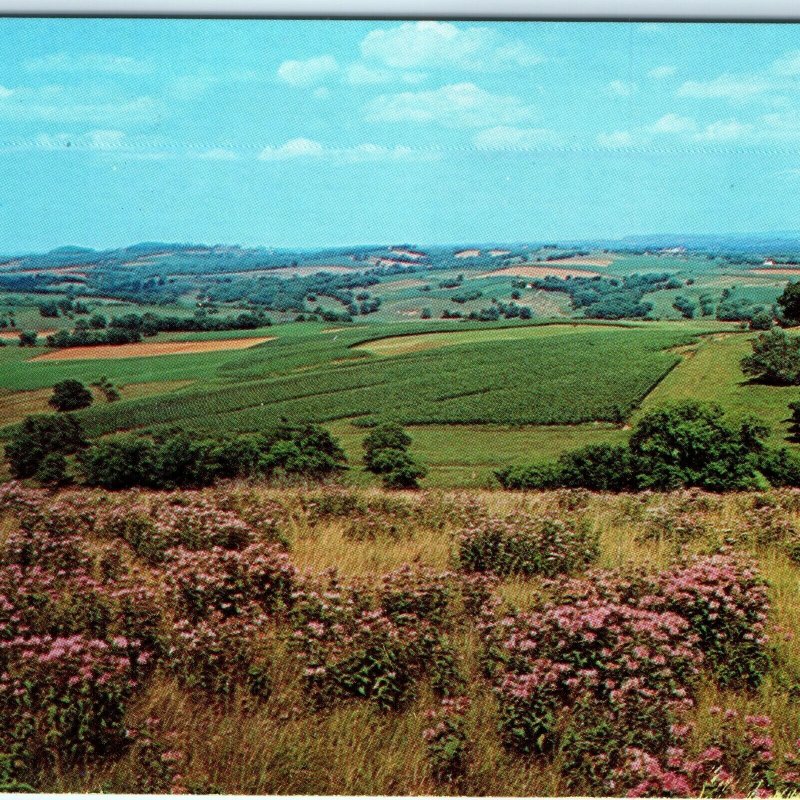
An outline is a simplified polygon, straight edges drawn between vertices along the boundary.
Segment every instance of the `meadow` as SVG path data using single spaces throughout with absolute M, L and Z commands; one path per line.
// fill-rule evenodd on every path
M 38 791 L 359 794 L 770 796 L 797 793 L 800 726 L 794 707 L 800 672 L 798 593 L 800 501 L 797 490 L 719 496 L 696 492 L 613 496 L 576 491 L 529 493 L 464 491 L 409 493 L 330 487 L 267 489 L 238 483 L 200 492 L 164 493 L 40 492 L 9 484 L 0 491 L 3 620 L 0 630 L 5 725 L 2 736 L 4 788 L 34 788 Z

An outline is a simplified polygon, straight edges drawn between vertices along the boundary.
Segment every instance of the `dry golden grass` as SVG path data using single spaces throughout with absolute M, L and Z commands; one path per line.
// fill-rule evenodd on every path
M 428 686 L 401 712 L 383 713 L 369 703 L 353 701 L 325 711 L 313 711 L 305 701 L 298 663 L 286 645 L 277 639 L 272 656 L 273 693 L 266 701 L 250 705 L 241 696 L 226 706 L 213 705 L 160 675 L 132 709 L 133 724 L 154 714 L 179 733 L 180 745 L 187 755 L 186 779 L 192 790 L 244 794 L 452 794 L 526 796 L 556 796 L 569 794 L 558 762 L 512 755 L 503 748 L 497 735 L 498 708 L 489 684 L 481 678 L 479 661 L 480 641 L 473 627 L 455 632 L 454 642 L 472 703 L 467 719 L 471 751 L 467 776 L 459 786 L 437 785 L 432 778 L 421 733 L 427 725 L 423 712 L 435 704 Z M 796 695 L 787 688 L 800 682 L 800 570 L 783 554 L 769 547 L 751 549 L 770 585 L 773 624 L 795 635 L 793 640 L 774 634 L 775 664 L 761 687 L 753 693 L 722 691 L 709 681 L 702 686 L 694 716 L 696 741 L 711 734 L 717 719 L 708 710 L 715 705 L 772 716 L 777 753 L 788 750 L 800 733 Z M 290 512 L 292 521 L 288 532 L 292 557 L 299 568 L 317 571 L 335 567 L 344 575 L 373 579 L 412 560 L 441 570 L 452 566 L 454 525 L 436 529 L 417 526 L 409 539 L 357 542 L 345 538 L 341 519 L 309 524 L 301 511 L 301 489 L 248 489 L 254 496 L 280 501 Z M 486 491 L 429 494 L 424 502 L 475 500 L 492 513 L 553 511 L 583 517 L 600 535 L 599 567 L 649 569 L 666 567 L 679 553 L 673 541 L 642 541 L 642 509 L 664 499 L 590 495 L 572 511 L 563 510 L 565 495 L 557 492 L 525 493 Z M 136 784 L 130 753 L 114 763 L 48 776 L 45 788 L 52 791 L 130 791 Z M 743 513 L 753 505 L 751 494 L 720 497 L 703 515 L 713 532 L 740 529 Z M 537 601 L 540 581 L 513 577 L 501 583 L 500 594 L 509 604 L 525 609 Z M 420 502 L 426 495 L 394 493 L 388 497 Z M 708 544 L 692 542 L 679 551 L 701 550 Z M 0 521 L 0 541 L 9 526 Z M 383 492 L 357 489 L 376 497 Z

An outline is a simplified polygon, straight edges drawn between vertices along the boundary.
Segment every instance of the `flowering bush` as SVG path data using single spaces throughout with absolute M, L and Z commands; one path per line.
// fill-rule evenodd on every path
M 169 550 L 169 568 L 168 576 L 179 610 L 190 619 L 199 619 L 214 611 L 230 616 L 246 613 L 254 602 L 265 611 L 273 611 L 287 605 L 290 601 L 296 572 L 286 553 L 276 545 L 253 544 L 241 551 L 227 550 L 217 547 L 204 551 L 188 551 L 180 549 Z
M 461 531 L 458 537 L 458 556 L 461 569 L 470 572 L 495 572 L 501 575 L 519 574 L 526 575 L 538 574 L 548 576 L 571 571 L 591 563 L 598 555 L 598 540 L 596 534 L 583 525 L 569 526 L 562 521 L 551 517 L 538 517 L 520 514 L 504 518 L 487 518 Z
M 466 770 L 468 753 L 468 739 L 466 734 L 464 717 L 470 706 L 469 698 L 468 697 L 445 698 L 437 709 L 428 710 L 425 715 L 430 725 L 423 732 L 434 778 L 440 782 L 453 782 L 462 777 Z
M 227 618 L 218 612 L 212 612 L 208 618 L 192 624 L 187 620 L 178 620 L 170 637 L 167 655 L 168 666 L 182 685 L 211 695 L 230 697 L 237 686 L 244 685 L 255 694 L 267 697 L 270 688 L 266 666 L 260 658 L 260 651 L 257 636 L 265 621 L 256 615 L 250 618 Z
M 128 740 L 124 723 L 126 704 L 136 685 L 130 658 L 130 649 L 135 647 L 137 665 L 144 666 L 150 655 L 135 644 L 119 637 L 110 642 L 74 635 L 67 638 L 37 636 L 0 643 L 5 667 L 0 679 L 0 702 L 3 708 L 5 727 L 4 736 L 8 737 L 12 752 L 30 764 L 45 762 L 77 761 L 119 750 Z
M 686 707 L 689 696 L 687 688 L 697 676 L 701 658 L 688 623 L 676 614 L 652 612 L 623 604 L 583 600 L 569 605 L 550 606 L 543 611 L 501 620 L 498 624 L 504 631 L 507 675 L 499 684 L 503 739 L 515 749 L 524 752 L 541 752 L 552 749 L 557 742 L 556 724 L 559 710 L 580 700 L 592 701 L 597 710 L 607 709 L 616 718 L 625 719 L 624 732 L 635 739 L 644 736 L 661 740 L 672 716 Z
M 328 573 L 324 583 L 306 579 L 295 592 L 292 612 L 296 625 L 294 642 L 304 664 L 304 677 L 310 696 L 318 706 L 328 705 L 340 699 L 356 698 L 369 699 L 383 709 L 396 708 L 413 695 L 416 682 L 426 674 L 430 675 L 437 691 L 443 694 L 451 693 L 462 681 L 452 650 L 432 619 L 441 620 L 450 597 L 450 589 L 440 586 L 435 574 L 404 568 L 388 576 L 376 593 L 359 584 L 346 585 L 341 583 L 335 573 Z M 408 609 L 418 601 L 420 614 Z
M 381 606 L 384 612 L 392 619 L 398 619 L 405 615 L 413 614 L 434 623 L 442 623 L 454 594 L 454 574 L 447 572 L 438 574 L 435 570 L 405 565 L 398 570 L 383 577 L 379 593 Z
M 658 579 L 658 596 L 644 596 L 640 602 L 643 607 L 675 612 L 687 620 L 693 633 L 699 638 L 699 646 L 718 681 L 725 685 L 736 684 L 758 685 L 769 665 L 765 628 L 769 606 L 766 585 L 753 564 L 726 554 L 696 558 L 685 565 L 661 573 Z

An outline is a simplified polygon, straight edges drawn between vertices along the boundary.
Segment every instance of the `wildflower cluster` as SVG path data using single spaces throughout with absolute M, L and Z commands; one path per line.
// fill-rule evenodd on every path
M 551 576 L 572 571 L 585 566 L 597 558 L 598 550 L 597 534 L 583 524 L 568 524 L 554 517 L 519 514 L 503 518 L 487 517 L 460 531 L 457 540 L 460 569 L 470 572 L 492 572 L 502 575 L 518 574 Z
M 228 550 L 217 547 L 202 551 L 190 551 L 179 548 L 168 551 L 169 567 L 167 578 L 173 590 L 177 609 L 189 619 L 197 620 L 215 611 L 227 617 L 245 614 L 254 603 L 264 611 L 272 611 L 287 605 L 291 597 L 295 573 L 295 569 L 285 551 L 276 545 L 256 543 L 240 551 Z
M 386 577 L 376 592 L 362 585 L 344 585 L 331 573 L 322 581 L 307 580 L 294 595 L 294 612 L 297 626 L 294 639 L 304 665 L 304 675 L 310 696 L 319 707 L 347 698 L 368 699 L 384 709 L 396 708 L 413 695 L 416 684 L 425 674 L 430 675 L 434 688 L 444 694 L 450 693 L 462 682 L 453 655 L 439 624 L 446 616 L 451 595 L 449 576 L 404 568 Z
M 425 715 L 430 726 L 423 730 L 423 737 L 426 743 L 432 772 L 435 779 L 440 782 L 454 782 L 463 776 L 467 769 L 469 744 L 465 724 L 465 716 L 470 706 L 469 698 L 463 696 L 455 698 L 444 698 L 438 708 L 428 710 Z
M 723 554 L 698 559 L 651 576 L 597 572 L 548 586 L 554 599 L 537 612 L 503 616 L 487 627 L 487 652 L 493 655 L 504 742 L 518 751 L 542 753 L 562 749 L 566 773 L 574 784 L 618 793 L 632 747 L 643 751 L 636 765 L 679 744 L 679 721 L 691 705 L 700 669 L 709 668 L 721 684 L 757 685 L 767 666 L 765 619 L 768 605 L 763 583 L 753 567 Z

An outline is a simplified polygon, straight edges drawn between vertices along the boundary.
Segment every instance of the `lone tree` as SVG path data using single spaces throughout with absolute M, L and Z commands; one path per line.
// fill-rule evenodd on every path
M 800 337 L 792 336 L 777 327 L 757 336 L 753 343 L 753 354 L 742 359 L 741 364 L 742 371 L 747 375 L 768 383 L 788 385 L 800 384 Z
M 53 394 L 47 402 L 51 407 L 60 412 L 66 412 L 78 410 L 90 406 L 93 400 L 92 394 L 81 382 L 72 379 L 68 379 L 55 384 L 53 388 Z
M 397 423 L 388 423 L 378 426 L 363 440 L 365 466 L 368 470 L 383 477 L 383 483 L 386 488 L 418 488 L 418 480 L 427 474 L 427 468 L 415 461 L 407 451 L 412 439 Z
M 784 320 L 790 324 L 797 324 L 800 320 L 800 281 L 787 283 L 783 293 L 777 298 L 777 304 L 781 310 Z

